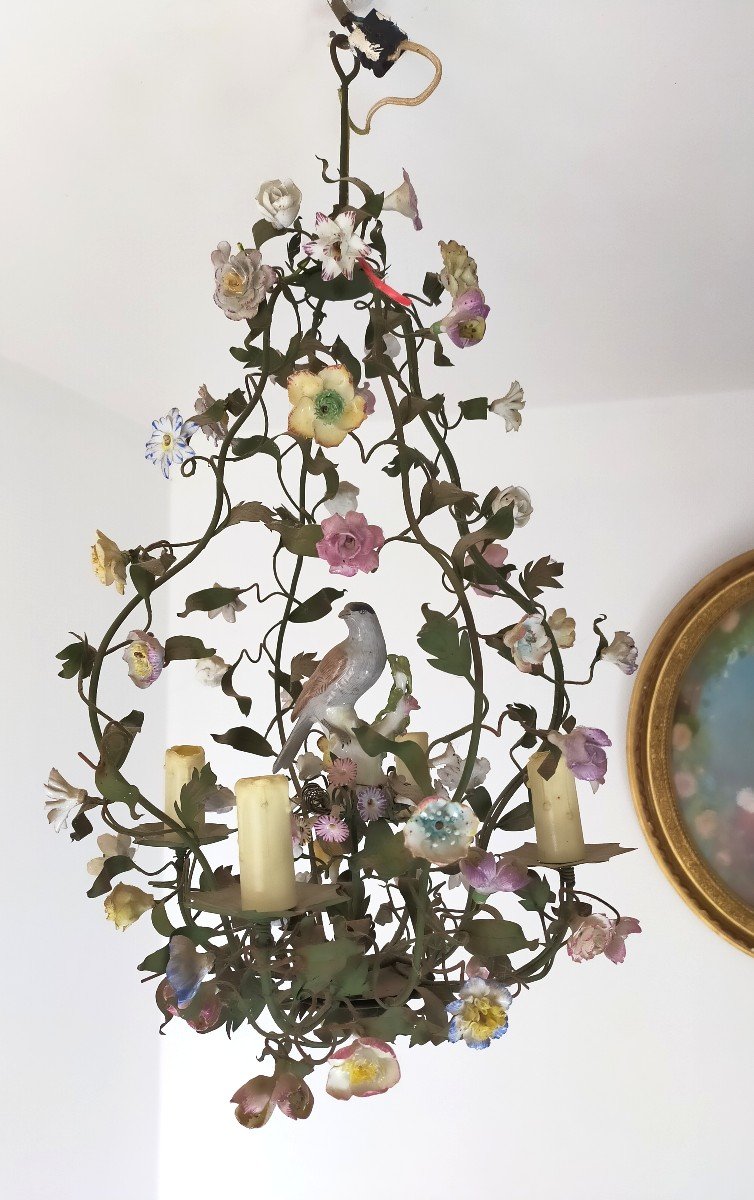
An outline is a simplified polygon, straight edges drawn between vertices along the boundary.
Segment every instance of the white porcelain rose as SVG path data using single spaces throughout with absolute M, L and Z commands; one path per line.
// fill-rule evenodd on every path
M 293 225 L 299 213 L 302 201 L 302 194 L 300 190 L 291 179 L 274 179 L 262 183 L 256 198 L 258 206 L 268 220 L 279 229 L 288 229 Z

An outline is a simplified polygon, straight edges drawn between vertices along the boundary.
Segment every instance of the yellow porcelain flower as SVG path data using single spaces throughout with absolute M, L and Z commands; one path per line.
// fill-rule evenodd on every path
M 113 921 L 117 929 L 124 931 L 145 913 L 155 906 L 153 897 L 136 886 L 119 883 L 105 899 L 104 904 L 107 919 Z
M 354 388 L 352 377 L 344 365 L 338 365 L 325 368 L 317 374 L 304 370 L 296 372 L 289 378 L 287 391 L 292 408 L 289 417 L 288 429 L 290 433 L 305 438 L 313 438 L 320 446 L 331 447 L 339 445 L 348 433 L 359 427 L 365 419 L 364 399 Z
M 98 530 L 96 543 L 91 547 L 91 559 L 93 569 L 97 577 L 103 585 L 108 586 L 114 584 L 117 592 L 123 596 L 126 579 L 126 558 L 115 542 Z

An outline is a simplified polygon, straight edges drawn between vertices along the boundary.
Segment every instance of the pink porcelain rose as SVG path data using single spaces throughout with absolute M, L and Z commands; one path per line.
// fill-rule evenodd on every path
M 350 511 L 344 515 L 336 514 L 322 521 L 323 538 L 316 545 L 317 555 L 329 564 L 331 574 L 338 574 L 352 578 L 360 571 L 369 573 L 377 569 L 379 562 L 378 553 L 385 541 L 382 529 L 374 525 L 369 525 L 364 515 L 357 511 Z
M 628 935 L 642 932 L 638 919 L 631 917 L 622 917 L 618 921 L 603 914 L 592 914 L 587 916 L 578 924 L 567 943 L 567 953 L 574 962 L 586 962 L 602 954 L 617 964 L 623 962 L 626 954 L 625 940 Z

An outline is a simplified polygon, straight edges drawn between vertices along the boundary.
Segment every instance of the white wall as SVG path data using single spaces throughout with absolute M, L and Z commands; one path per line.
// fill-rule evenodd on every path
M 636 854 L 579 872 L 579 881 L 642 920 L 644 934 L 629 940 L 626 964 L 559 962 L 549 978 L 515 1001 L 508 1036 L 481 1055 L 460 1046 L 399 1048 L 402 1084 L 384 1097 L 340 1106 L 324 1094 L 324 1069 L 314 1075 L 315 1109 L 309 1120 L 294 1127 L 278 1114 L 262 1131 L 247 1132 L 235 1123 L 228 1099 L 239 1084 L 258 1071 L 256 1037 L 195 1036 L 187 1028 L 171 1029 L 162 1049 L 160 1200 L 215 1191 L 242 1194 L 265 1191 L 283 1200 L 357 1193 L 365 1200 L 445 1197 L 481 1187 L 532 1200 L 579 1196 L 579 1200 L 705 1200 L 711 1194 L 742 1200 L 752 1191 L 748 1089 L 754 1062 L 751 1028 L 751 961 L 711 932 L 673 892 L 643 841 L 631 801 L 625 770 L 624 731 L 631 684 L 616 669 L 603 667 L 592 689 L 572 695 L 578 720 L 603 726 L 614 737 L 607 784 L 593 799 L 586 789 L 581 802 L 587 838 L 638 846 Z M 577 620 L 577 647 L 568 653 L 574 670 L 589 659 L 591 618 L 606 611 L 609 628 L 630 628 L 643 648 L 673 603 L 707 570 L 750 546 L 754 485 L 750 469 L 754 392 L 547 408 L 531 394 L 520 434 L 504 435 L 502 422 L 468 427 L 461 457 L 465 482 L 482 493 L 493 484 L 522 483 L 533 493 L 534 518 L 508 542 L 519 564 L 548 552 L 566 562 L 562 601 Z M 458 720 L 450 696 L 463 703 L 463 688 L 427 668 L 414 641 L 421 601 L 432 596 L 433 572 L 420 563 L 414 575 L 397 554 L 385 557 L 376 576 L 346 582 L 350 596 L 373 601 L 385 625 L 390 650 L 409 652 L 416 668 L 417 724 L 436 734 Z M 168 732 L 170 740 L 204 738 L 237 722 L 230 700 L 188 682 L 171 690 Z M 192 589 L 214 581 L 248 585 L 264 567 L 266 534 L 247 527 L 230 532 L 213 561 L 186 581 L 172 608 Z M 336 453 L 347 477 L 363 485 L 363 511 L 393 532 L 399 518 L 382 474 L 367 483 L 345 448 Z M 199 531 L 207 512 L 207 491 L 197 479 L 173 491 L 176 532 Z M 257 618 L 252 604 L 234 628 L 193 618 L 192 631 L 207 631 L 226 658 L 241 644 L 253 647 Z M 525 694 L 525 680 L 495 659 L 489 675 L 501 704 Z M 256 468 L 242 463 L 230 485 L 234 498 L 270 495 Z M 342 635 L 334 616 L 294 641 L 292 648 L 323 648 Z M 246 757 L 223 750 L 211 757 L 226 784 L 254 768 Z M 247 679 L 257 728 L 268 709 L 263 670 Z M 321 563 L 312 562 L 301 594 L 330 582 Z M 492 628 L 505 622 L 503 604 L 479 600 Z M 504 780 L 506 761 L 493 742 L 484 749 Z M 203 1131 L 187 1153 L 186 1129 Z M 463 363 L 453 387 L 463 386 Z
M 75 683 L 57 678 L 56 652 L 71 641 L 70 628 L 98 640 L 116 610 L 117 597 L 97 584 L 88 559 L 97 524 L 124 545 L 136 544 L 165 524 L 166 494 L 141 458 L 143 429 L 25 370 L 0 360 L 0 409 L 4 434 L 2 596 L 3 623 L 2 756 L 3 971 L 0 992 L 3 1098 L 0 1131 L 0 1195 L 9 1200 L 154 1200 L 157 1147 L 158 1023 L 150 988 L 141 988 L 135 966 L 152 946 L 156 935 L 138 925 L 121 934 L 105 918 L 102 899 L 87 900 L 86 861 L 98 853 L 93 835 L 74 845 L 64 831 L 56 835 L 45 819 L 43 785 L 53 764 L 77 787 L 90 785 L 91 772 L 76 756 L 78 749 L 91 756 L 94 748 L 85 709 L 75 696 Z M 134 770 L 146 787 L 159 764 L 164 740 L 164 701 L 157 700 L 133 757 Z M 122 714 L 139 704 L 122 662 L 111 669 L 117 683 L 103 687 L 105 702 Z

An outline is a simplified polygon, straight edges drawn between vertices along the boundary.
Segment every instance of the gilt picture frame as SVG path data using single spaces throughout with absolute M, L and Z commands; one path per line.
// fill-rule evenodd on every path
M 692 588 L 665 619 L 644 657 L 634 688 L 628 723 L 628 765 L 634 801 L 647 841 L 667 876 L 684 900 L 714 929 L 734 945 L 754 955 L 754 550 L 724 563 Z

